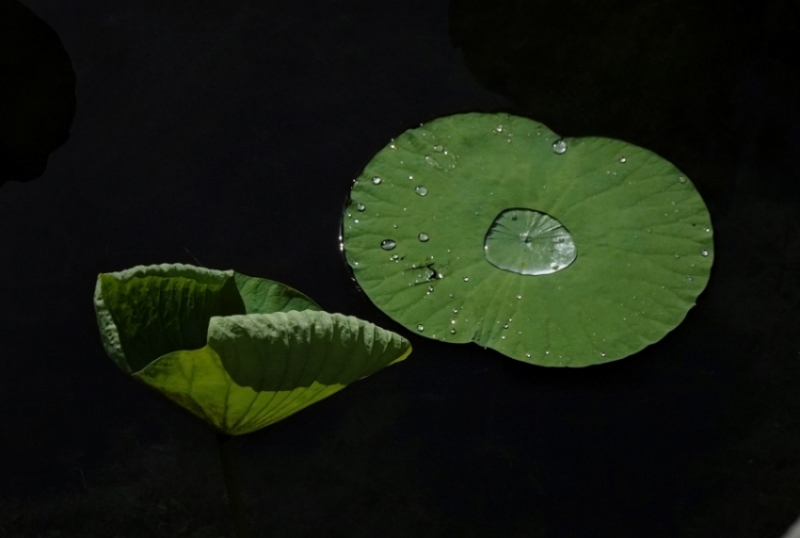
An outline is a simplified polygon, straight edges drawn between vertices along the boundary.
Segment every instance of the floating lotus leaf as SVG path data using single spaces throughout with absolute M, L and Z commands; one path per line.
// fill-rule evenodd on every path
M 406 339 L 357 318 L 320 311 L 316 303 L 298 291 L 276 282 L 232 272 L 178 265 L 142 266 L 116 273 L 99 274 L 94 300 L 101 337 L 106 351 L 122 370 L 147 384 L 209 423 L 216 431 L 229 435 L 246 434 L 282 419 L 334 393 L 350 383 L 406 358 L 412 349 Z
M 650 151 L 618 140 L 596 137 L 563 139 L 538 122 L 503 114 L 470 113 L 441 118 L 401 134 L 373 158 L 354 183 L 344 217 L 342 235 L 346 258 L 361 288 L 379 308 L 414 333 L 452 343 L 475 342 L 522 361 L 547 366 L 585 366 L 624 358 L 661 339 L 682 321 L 707 283 L 713 259 L 712 228 L 707 208 L 690 180 L 673 165 Z

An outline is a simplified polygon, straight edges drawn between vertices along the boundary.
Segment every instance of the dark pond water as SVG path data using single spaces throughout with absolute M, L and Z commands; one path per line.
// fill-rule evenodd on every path
M 800 61 L 794 47 L 800 15 L 796 4 L 769 0 L 740 9 L 712 2 L 437 0 L 422 1 L 174 2 L 3 0 L 0 41 L 0 156 L 0 456 L 0 536 L 229 536 L 212 434 L 191 416 L 121 374 L 102 351 L 91 300 L 97 273 L 156 263 L 191 263 L 282 281 L 311 296 L 326 310 L 362 317 L 408 336 L 415 348 L 411 357 L 274 426 L 240 439 L 255 536 L 406 537 L 779 537 L 800 513 L 800 343 L 797 328 L 800 324 L 800 170 L 796 158 L 800 140 Z M 467 111 L 506 112 L 536 119 L 563 136 L 597 135 L 618 138 L 649 148 L 677 165 L 696 185 L 711 213 L 715 234 L 715 263 L 709 285 L 683 323 L 658 343 L 623 361 L 582 369 L 548 369 L 525 364 L 473 345 L 449 345 L 409 333 L 378 310 L 353 282 L 337 245 L 342 209 L 353 180 L 379 149 L 404 130 L 441 116 Z

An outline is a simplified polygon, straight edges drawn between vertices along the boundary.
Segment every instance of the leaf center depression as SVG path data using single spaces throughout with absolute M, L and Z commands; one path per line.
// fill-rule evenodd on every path
M 542 212 L 523 208 L 512 208 L 501 211 L 489 227 L 484 240 L 484 254 L 487 262 L 500 269 L 524 275 L 542 275 L 554 273 L 567 267 L 577 259 L 577 248 L 570 233 L 557 219 Z

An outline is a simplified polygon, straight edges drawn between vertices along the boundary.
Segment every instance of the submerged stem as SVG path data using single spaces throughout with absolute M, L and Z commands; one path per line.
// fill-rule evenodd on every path
M 246 512 L 243 489 L 243 484 L 234 437 L 229 435 L 218 433 L 216 435 L 226 492 L 228 500 L 231 519 L 236 538 L 250 538 L 250 527 Z

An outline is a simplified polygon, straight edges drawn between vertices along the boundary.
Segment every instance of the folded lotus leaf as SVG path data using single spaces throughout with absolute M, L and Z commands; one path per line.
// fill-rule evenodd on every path
M 120 272 L 98 275 L 94 301 L 103 347 L 120 368 L 199 416 L 221 433 L 236 435 L 251 432 L 281 419 L 390 364 L 405 359 L 411 350 L 408 340 L 356 318 L 319 311 L 319 306 L 300 292 L 277 282 L 250 277 L 230 270 L 221 271 L 178 264 L 150 266 L 140 266 Z

